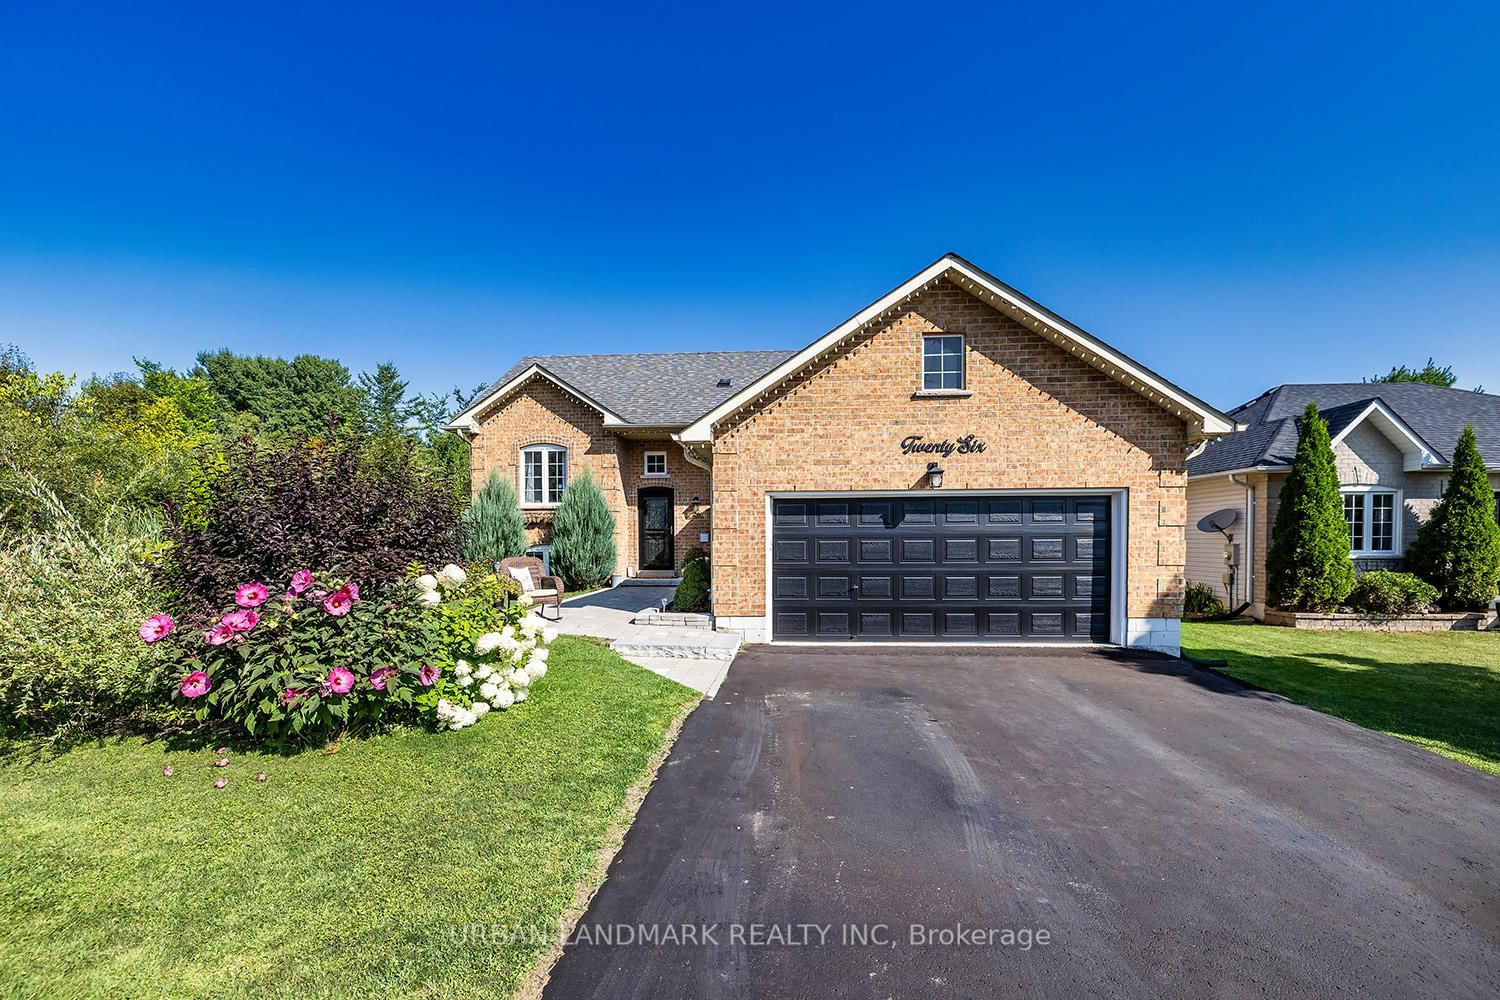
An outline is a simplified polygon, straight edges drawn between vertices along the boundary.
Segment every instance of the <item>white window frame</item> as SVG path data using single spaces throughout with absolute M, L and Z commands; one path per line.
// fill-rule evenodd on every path
M 648 478 L 667 478 L 669 474 L 667 466 L 667 453 L 663 451 L 646 451 L 643 456 L 643 477 Z M 657 472 L 651 471 L 651 461 L 652 457 L 659 457 L 661 461 L 661 471 Z
M 1393 488 L 1368 485 L 1346 485 L 1340 487 L 1341 503 L 1344 496 L 1361 496 L 1363 504 L 1363 536 L 1358 547 L 1351 544 L 1351 558 L 1361 559 L 1400 558 L 1403 552 L 1402 530 L 1404 517 L 1404 501 L 1402 491 Z M 1392 548 L 1385 550 L 1374 550 L 1370 548 L 1374 526 L 1374 504 L 1371 498 L 1376 495 L 1392 496 Z
M 933 333 L 922 335 L 922 347 L 919 363 L 919 391 L 926 393 L 964 393 L 968 391 L 967 382 L 967 343 L 965 334 L 949 333 Z M 927 376 L 926 359 L 929 355 L 926 349 L 928 341 L 935 339 L 956 339 L 959 343 L 958 351 L 959 365 L 959 385 L 955 387 L 928 387 L 926 381 Z
M 553 444 L 540 443 L 525 446 L 520 449 L 518 465 L 518 486 L 523 508 L 556 508 L 561 500 L 562 490 L 558 491 L 555 499 L 549 499 L 550 487 L 553 466 L 560 456 L 563 467 L 562 491 L 566 489 L 570 471 L 567 447 Z M 527 493 L 527 456 L 532 453 L 541 454 L 541 500 L 537 501 L 529 500 Z

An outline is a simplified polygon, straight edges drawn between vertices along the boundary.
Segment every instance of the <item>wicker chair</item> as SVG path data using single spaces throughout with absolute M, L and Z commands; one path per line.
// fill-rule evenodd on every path
M 539 609 L 551 604 L 555 610 L 555 620 L 561 620 L 561 605 L 565 595 L 565 587 L 560 577 L 544 575 L 544 567 L 540 559 L 529 556 L 504 558 L 500 563 L 501 571 L 507 573 L 512 567 L 526 570 L 531 574 L 533 589 L 530 595 Z

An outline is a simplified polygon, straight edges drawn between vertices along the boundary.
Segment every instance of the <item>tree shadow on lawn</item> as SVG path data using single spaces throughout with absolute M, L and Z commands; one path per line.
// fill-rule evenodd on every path
M 329 749 L 343 739 L 296 745 L 273 745 L 254 739 L 242 731 L 229 727 L 215 727 L 210 729 L 122 729 L 112 732 L 50 738 L 21 731 L 12 730 L 0 735 L 0 764 L 36 763 L 59 758 L 73 751 L 87 748 L 96 749 L 134 744 L 149 746 L 159 743 L 169 753 L 210 753 L 225 747 L 231 754 L 287 758 L 313 753 L 337 752 Z M 385 733 L 346 737 L 364 739 Z M 390 733 L 404 731 L 397 728 Z
M 1242 683 L 1361 726 L 1401 738 L 1428 749 L 1443 749 L 1484 763 L 1491 773 L 1500 773 L 1500 669 L 1436 658 L 1428 661 L 1402 661 L 1317 647 L 1306 651 L 1250 651 L 1210 640 L 1191 647 L 1193 657 L 1222 659 L 1227 665 L 1212 667 Z M 1496 642 L 1497 661 L 1500 665 L 1500 641 Z

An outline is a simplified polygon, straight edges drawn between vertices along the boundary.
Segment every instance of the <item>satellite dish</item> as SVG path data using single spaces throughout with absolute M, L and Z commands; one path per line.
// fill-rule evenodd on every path
M 1217 531 L 1223 533 L 1239 519 L 1239 511 L 1231 508 L 1225 508 L 1212 513 L 1200 519 L 1197 523 L 1197 529 L 1208 534 Z

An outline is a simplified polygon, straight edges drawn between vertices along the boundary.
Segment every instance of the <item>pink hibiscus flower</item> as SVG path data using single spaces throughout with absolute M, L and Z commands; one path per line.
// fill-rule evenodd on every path
M 251 608 L 260 606 L 268 599 L 269 593 L 265 584 L 259 582 L 243 583 L 235 590 L 235 603 L 243 608 Z
M 305 690 L 300 688 L 289 687 L 281 694 L 281 703 L 285 706 L 291 706 L 305 695 Z
M 331 692 L 338 694 L 346 694 L 353 689 L 355 682 L 355 675 L 345 667 L 335 667 L 329 673 L 326 680 L 326 685 Z
M 328 595 L 323 601 L 323 608 L 329 614 L 335 616 L 343 616 L 349 613 L 354 599 L 346 586 Z
M 313 581 L 313 575 L 311 570 L 307 568 L 302 568 L 293 573 L 290 579 L 288 592 L 295 596 L 301 594 L 309 588 Z
M 371 672 L 369 680 L 372 688 L 383 691 L 387 686 L 388 679 L 397 674 L 397 670 L 393 667 L 387 666 L 377 668 Z
M 225 615 L 220 623 L 237 633 L 251 631 L 258 623 L 259 617 L 257 612 L 246 608 Z
M 140 626 L 139 633 L 142 639 L 148 643 L 154 643 L 164 638 L 175 629 L 175 621 L 169 614 L 159 614 L 147 618 Z
M 190 699 L 195 699 L 208 693 L 212 687 L 212 682 L 210 677 L 202 671 L 195 671 L 188 674 L 181 682 L 179 690 L 184 697 Z
M 351 581 L 346 583 L 343 589 L 348 592 L 352 601 L 357 601 L 361 598 L 358 583 Z
M 221 621 L 205 633 L 205 642 L 210 645 L 216 646 L 225 644 L 231 641 L 236 633 L 232 627 Z
M 440 675 L 440 668 L 433 665 L 423 664 L 419 671 L 419 680 L 425 686 L 432 686 Z

